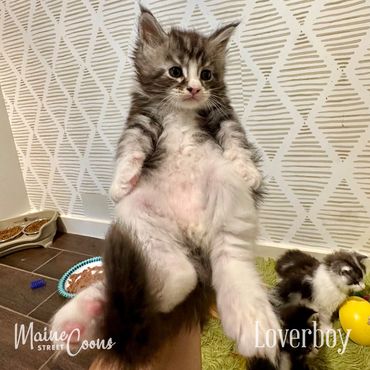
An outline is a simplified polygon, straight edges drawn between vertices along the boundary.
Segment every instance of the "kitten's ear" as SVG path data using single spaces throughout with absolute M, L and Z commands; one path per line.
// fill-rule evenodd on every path
M 164 42 L 167 36 L 167 35 L 159 23 L 150 11 L 142 6 L 140 6 L 141 12 L 139 19 L 139 37 L 144 43 L 154 47 Z
M 360 262 L 361 262 L 366 259 L 369 258 L 365 255 L 361 254 L 357 252 L 354 252 L 354 255 L 356 259 Z
M 239 24 L 239 22 L 235 22 L 230 24 L 229 24 L 222 27 L 218 29 L 212 34 L 209 36 L 209 40 L 211 44 L 221 51 L 225 51 L 227 45 L 229 40 L 235 29 Z

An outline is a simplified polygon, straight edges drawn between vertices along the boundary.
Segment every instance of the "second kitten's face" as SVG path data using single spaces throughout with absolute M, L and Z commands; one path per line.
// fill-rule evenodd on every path
M 363 255 L 359 254 L 355 252 L 348 252 L 340 251 L 328 256 L 325 260 L 325 263 L 329 269 L 334 275 L 338 284 L 342 286 L 343 290 L 354 291 L 360 291 L 365 288 L 364 279 L 366 272 L 366 268 L 363 262 L 367 257 Z
M 231 24 L 220 29 L 208 37 L 204 36 L 192 31 L 185 31 L 177 29 L 171 29 L 169 33 L 165 33 L 153 15 L 143 8 L 139 21 L 139 35 L 135 55 L 135 63 L 137 78 L 142 92 L 165 108 L 188 110 L 194 110 L 208 106 L 220 107 L 220 99 L 225 96 L 224 72 L 225 66 L 225 53 L 228 40 L 237 24 Z

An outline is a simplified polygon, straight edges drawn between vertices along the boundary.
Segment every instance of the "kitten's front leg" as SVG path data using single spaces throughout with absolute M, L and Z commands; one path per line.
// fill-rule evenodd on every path
M 224 151 L 224 157 L 231 161 L 234 165 L 235 171 L 247 182 L 248 186 L 255 190 L 257 190 L 261 186 L 262 182 L 262 176 L 260 172 L 251 158 L 251 153 L 245 150 L 241 150 L 241 148 L 234 147 Z
M 161 132 L 161 126 L 148 117 L 136 114 L 130 115 L 126 124 L 126 128 L 121 137 L 118 145 L 116 167 L 115 172 L 110 190 L 110 195 L 113 201 L 118 202 L 135 187 L 139 180 L 144 162 L 148 155 L 152 153 L 154 149 Z
M 139 180 L 141 173 L 142 168 L 145 158 L 145 153 L 136 151 L 135 152 L 129 153 L 123 158 L 119 158 L 117 161 L 115 172 L 111 186 L 110 191 L 110 195 L 113 201 L 117 203 L 126 195 L 131 192 L 136 185 Z
M 220 144 L 224 151 L 224 157 L 231 161 L 233 163 L 235 171 L 243 178 L 252 189 L 256 190 L 261 186 L 262 180 L 262 176 L 260 172 L 257 168 L 253 160 L 253 155 L 244 130 L 240 123 L 235 120 L 228 120 L 221 123 L 217 136 Z
M 321 330 L 323 330 L 324 333 L 330 332 L 331 331 L 333 327 L 330 314 L 324 312 L 320 312 L 322 313 L 319 313 L 319 326 Z

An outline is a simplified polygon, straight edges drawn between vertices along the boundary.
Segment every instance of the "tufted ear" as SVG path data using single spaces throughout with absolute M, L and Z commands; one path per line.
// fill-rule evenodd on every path
M 366 259 L 369 258 L 365 255 L 361 254 L 357 252 L 354 252 L 354 255 L 356 259 L 360 262 L 361 262 Z
M 152 47 L 159 45 L 164 42 L 167 37 L 167 35 L 159 23 L 150 11 L 142 6 L 141 7 L 141 14 L 139 18 L 139 37 L 142 42 Z
M 210 43 L 214 46 L 220 51 L 225 51 L 229 40 L 235 29 L 239 24 L 239 22 L 236 22 L 223 26 L 210 35 L 209 38 Z
M 355 251 L 354 254 L 354 258 L 357 260 L 361 267 L 365 269 L 365 273 L 370 270 L 370 259 L 367 255 L 361 254 Z

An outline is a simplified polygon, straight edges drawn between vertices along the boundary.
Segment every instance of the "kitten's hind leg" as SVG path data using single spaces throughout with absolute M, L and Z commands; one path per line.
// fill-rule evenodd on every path
M 197 274 L 194 267 L 183 250 L 176 245 L 174 240 L 170 238 L 162 237 L 146 245 L 146 251 L 153 276 L 152 285 L 152 289 L 156 292 L 158 304 L 158 310 L 161 312 L 170 312 L 176 306 L 184 300 L 195 287 L 197 283 Z
M 237 202 L 230 198 L 230 191 L 218 197 L 218 203 L 222 208 L 217 209 L 215 213 L 219 221 L 219 227 L 213 238 L 211 250 L 212 282 L 216 290 L 217 304 L 224 330 L 226 334 L 237 342 L 239 352 L 246 357 L 264 357 L 269 359 L 272 363 L 276 363 L 278 350 L 278 330 L 280 326 L 276 315 L 269 301 L 267 292 L 255 267 L 253 252 L 257 230 L 257 215 L 251 197 L 242 195 L 238 197 Z M 266 342 L 272 335 L 276 335 L 275 342 L 270 343 Z
M 213 284 L 216 290 L 217 300 L 217 304 L 223 327 L 226 334 L 237 342 L 239 352 L 243 355 L 247 357 L 257 356 L 262 357 L 266 357 L 274 363 L 276 361 L 279 323 L 274 311 L 268 299 L 267 293 L 255 268 L 254 261 L 250 251 L 244 249 L 239 246 L 232 246 L 229 244 L 223 248 L 219 248 L 211 254 Z M 275 336 L 275 344 L 269 347 L 270 336 Z M 228 243 L 234 237 L 230 235 L 225 237 L 225 242 Z
M 99 324 L 103 314 L 104 296 L 104 286 L 102 282 L 94 284 L 78 293 L 77 295 L 58 310 L 51 320 L 51 331 L 59 337 L 60 339 L 63 332 L 69 337 L 65 341 L 57 340 L 54 342 L 60 343 L 69 341 L 70 344 L 74 344 L 83 340 L 86 339 L 90 340 L 98 337 Z
M 158 305 L 157 309 L 161 312 L 169 312 L 186 298 L 189 293 L 196 287 L 197 281 L 197 274 L 193 265 L 187 255 L 187 249 L 181 232 L 173 221 L 166 217 L 155 214 L 149 209 L 145 212 L 129 200 L 119 205 L 118 214 L 125 225 L 135 236 L 138 242 L 137 244 L 142 254 L 146 259 L 147 267 L 152 278 L 150 280 L 150 287 L 155 294 Z

